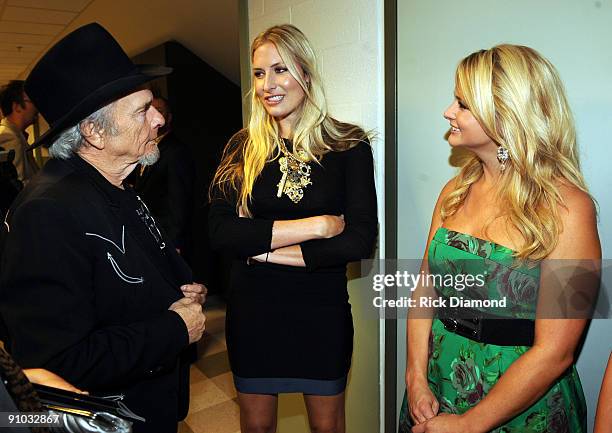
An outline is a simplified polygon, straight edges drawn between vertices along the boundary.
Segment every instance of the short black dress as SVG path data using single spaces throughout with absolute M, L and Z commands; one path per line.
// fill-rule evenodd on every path
M 346 263 L 370 257 L 377 233 L 377 211 L 372 152 L 369 143 L 361 142 L 347 151 L 326 153 L 319 164 L 311 161 L 310 184 L 303 189 L 303 198 L 296 203 L 286 195 L 277 198 L 278 185 L 282 176 L 278 159 L 267 163 L 253 188 L 252 219 L 237 217 L 235 201 L 225 199 L 216 191 L 209 214 L 210 234 L 213 247 L 230 250 L 235 258 L 232 267 L 226 319 L 226 337 L 230 363 L 237 391 L 244 393 L 269 394 L 297 392 L 316 395 L 336 395 L 344 390 L 352 356 L 353 334 L 351 307 L 348 301 Z M 248 264 L 246 258 L 270 251 L 273 221 L 290 220 L 326 214 L 344 215 L 346 226 L 341 234 L 332 238 L 306 241 L 300 244 L 306 268 L 255 262 Z M 247 132 L 241 131 L 233 137 L 228 146 L 244 146 Z M 285 141 L 290 151 L 292 143 Z

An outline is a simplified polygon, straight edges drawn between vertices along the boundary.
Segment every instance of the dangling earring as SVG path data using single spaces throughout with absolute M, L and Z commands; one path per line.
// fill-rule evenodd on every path
M 497 150 L 497 159 L 500 164 L 500 171 L 503 172 L 506 168 L 506 164 L 510 158 L 509 155 L 508 149 L 502 146 L 499 146 Z

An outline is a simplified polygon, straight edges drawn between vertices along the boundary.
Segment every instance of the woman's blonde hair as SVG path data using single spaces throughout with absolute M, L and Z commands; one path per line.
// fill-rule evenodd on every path
M 572 185 L 589 194 L 580 169 L 574 122 L 560 77 L 554 66 L 533 49 L 523 46 L 503 44 L 473 53 L 461 61 L 456 70 L 456 90 L 488 136 L 498 145 L 509 150 L 510 159 L 498 185 L 498 192 L 504 211 L 504 217 L 521 233 L 524 243 L 517 248 L 516 258 L 536 260 L 546 257 L 556 246 L 561 229 L 558 207 L 565 206 L 559 190 L 561 184 Z M 455 189 L 444 200 L 442 207 L 442 220 L 456 213 L 463 203 L 471 187 L 483 174 L 482 163 L 475 154 L 466 160 L 456 179 Z
M 327 105 L 314 51 L 304 34 L 296 26 L 285 24 L 271 27 L 259 34 L 252 43 L 250 53 L 252 62 L 255 51 L 264 44 L 270 43 L 274 45 L 293 78 L 298 82 L 305 94 L 304 100 L 298 108 L 298 119 L 294 127 L 292 140 L 294 156 L 303 160 L 318 162 L 326 152 L 348 150 L 360 141 L 369 140 L 369 135 L 358 126 L 338 121 L 328 114 Z M 254 184 L 267 162 L 278 157 L 282 140 L 277 122 L 269 115 L 256 93 L 253 74 L 250 92 L 251 106 L 251 113 L 246 133 L 238 134 L 231 139 L 224 152 L 221 163 L 215 174 L 211 187 L 219 190 L 226 198 L 233 195 L 236 199 L 236 207 L 241 206 L 244 213 L 250 216 L 249 205 Z

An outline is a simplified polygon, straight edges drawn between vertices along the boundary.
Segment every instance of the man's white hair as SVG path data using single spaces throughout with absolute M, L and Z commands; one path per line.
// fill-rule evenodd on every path
M 114 125 L 114 101 L 96 111 L 85 118 L 75 125 L 63 131 L 54 141 L 49 150 L 50 156 L 54 158 L 63 159 L 67 159 L 76 154 L 79 148 L 84 145 L 85 139 L 81 130 L 81 125 L 89 123 L 93 124 L 94 130 L 99 131 L 104 131 L 104 133 L 112 135 L 116 133 L 116 129 Z

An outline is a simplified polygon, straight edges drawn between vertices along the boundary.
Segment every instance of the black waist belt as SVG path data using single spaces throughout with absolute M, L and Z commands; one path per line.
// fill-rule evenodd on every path
M 498 316 L 487 314 L 474 310 L 463 309 L 459 310 L 453 309 L 442 309 L 438 311 L 438 319 L 443 323 L 445 328 L 451 332 L 468 338 L 481 343 L 503 346 L 533 346 L 535 321 L 527 319 L 519 319 L 505 318 Z

